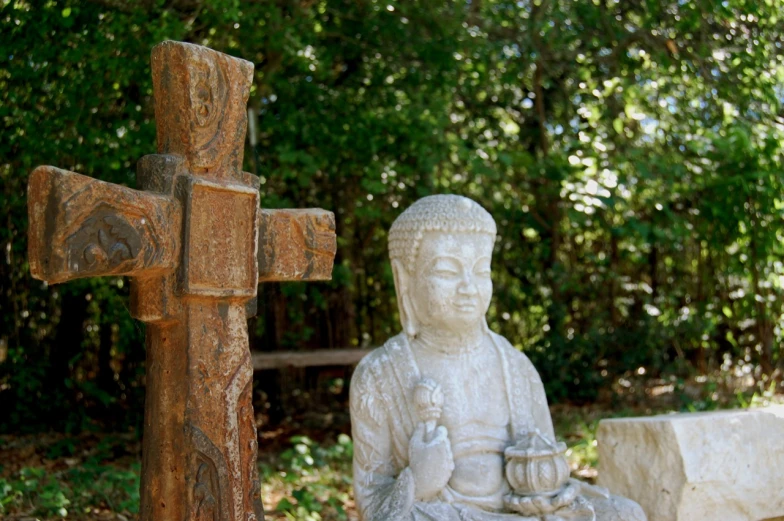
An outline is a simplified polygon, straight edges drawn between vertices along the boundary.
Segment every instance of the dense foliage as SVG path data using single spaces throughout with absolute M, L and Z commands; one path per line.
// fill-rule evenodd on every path
M 386 230 L 396 215 L 415 198 L 434 192 L 456 192 L 476 198 L 493 213 L 499 224 L 491 323 L 535 359 L 552 398 L 591 398 L 599 388 L 627 371 L 744 370 L 772 375 L 781 364 L 784 269 L 782 262 L 784 83 L 784 6 L 769 0 L 646 0 L 298 1 L 257 2 L 188 0 L 2 0 L 0 11 L 0 169 L 4 220 L 0 232 L 0 390 L 3 427 L 47 423 L 77 428 L 87 416 L 135 423 L 143 384 L 143 328 L 127 312 L 127 280 L 84 280 L 52 288 L 30 278 L 26 257 L 26 176 L 35 165 L 51 164 L 133 187 L 135 160 L 154 149 L 149 50 L 165 38 L 195 42 L 253 61 L 257 71 L 250 103 L 257 115 L 258 145 L 246 153 L 246 168 L 262 177 L 262 200 L 266 207 L 320 206 L 336 212 L 340 247 L 332 284 L 263 286 L 253 345 L 258 349 L 375 345 L 398 330 L 392 282 L 386 255 Z

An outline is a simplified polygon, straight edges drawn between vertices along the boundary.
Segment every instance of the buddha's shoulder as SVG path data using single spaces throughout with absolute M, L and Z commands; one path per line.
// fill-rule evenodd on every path
M 520 350 L 516 348 L 503 336 L 491 331 L 490 333 L 495 343 L 499 348 L 508 364 L 515 369 L 517 373 L 526 376 L 524 377 L 540 380 L 538 372 L 533 364 L 527 356 Z
M 354 372 L 352 380 L 358 381 L 369 378 L 376 379 L 381 374 L 389 371 L 392 364 L 400 363 L 409 356 L 410 351 L 407 346 L 405 335 L 402 333 L 389 338 L 383 345 L 372 350 L 362 358 Z

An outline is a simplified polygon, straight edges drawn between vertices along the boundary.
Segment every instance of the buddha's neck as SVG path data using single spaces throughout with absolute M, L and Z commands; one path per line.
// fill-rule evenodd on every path
M 480 326 L 469 331 L 445 331 L 429 329 L 424 329 L 418 333 L 415 339 L 415 343 L 424 350 L 446 354 L 461 354 L 470 352 L 479 348 L 485 336 L 484 328 Z

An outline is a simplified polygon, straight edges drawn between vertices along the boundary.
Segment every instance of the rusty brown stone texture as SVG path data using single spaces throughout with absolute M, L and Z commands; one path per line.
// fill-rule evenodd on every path
M 253 69 L 250 63 L 197 45 L 166 41 L 153 49 L 152 64 L 159 153 L 140 158 L 136 177 L 142 191 L 114 185 L 52 167 L 40 167 L 32 173 L 29 184 L 29 257 L 33 276 L 54 283 L 87 276 L 132 275 L 131 310 L 134 317 L 147 323 L 147 376 L 140 517 L 141 521 L 259 521 L 263 518 L 256 465 L 257 440 L 252 402 L 252 365 L 248 345 L 247 316 L 260 281 L 325 280 L 330 277 L 336 247 L 334 216 L 325 210 L 260 210 L 257 178 L 241 170 L 246 124 L 246 107 Z
M 30 268 L 34 277 L 54 283 L 92 275 L 127 275 L 142 271 L 164 271 L 175 267 L 178 254 L 176 231 L 180 226 L 181 212 L 179 205 L 170 199 L 95 180 L 85 176 L 43 165 L 33 171 L 28 184 L 29 198 L 29 250 Z
M 154 48 L 151 59 L 154 93 L 166 93 L 155 97 L 155 111 L 158 134 L 158 152 L 164 154 L 176 154 L 184 157 L 186 168 L 194 173 L 205 173 L 217 178 L 234 177 L 242 184 L 247 184 L 242 171 L 242 162 L 247 121 L 246 109 L 254 68 L 250 62 L 214 52 L 207 52 L 204 47 L 178 42 L 163 42 Z
M 335 221 L 334 215 L 321 210 L 305 209 L 291 210 L 262 210 L 260 217 L 258 258 L 259 272 L 259 281 L 304 280 L 330 280 L 333 261 L 336 251 Z

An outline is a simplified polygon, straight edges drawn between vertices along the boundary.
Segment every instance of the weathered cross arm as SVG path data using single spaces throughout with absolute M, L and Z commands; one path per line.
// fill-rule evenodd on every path
M 182 214 L 180 205 L 175 201 L 162 195 L 130 189 L 50 166 L 42 166 L 32 172 L 28 186 L 29 236 L 29 259 L 32 275 L 39 279 L 57 283 L 83 277 L 110 275 L 134 275 L 167 271 L 176 267 L 179 251 L 178 231 L 181 226 Z
M 51 166 L 43 166 L 33 170 L 28 184 L 29 238 L 29 258 L 33 277 L 53 283 L 59 283 L 78 278 L 109 275 L 152 276 L 174 270 L 179 260 L 182 206 L 178 200 L 166 195 L 174 181 L 172 175 L 168 185 L 148 186 L 144 188 L 162 192 L 141 191 L 109 183 Z M 259 213 L 258 244 L 258 282 L 330 280 L 336 249 L 335 221 L 332 212 L 320 209 L 262 209 Z M 151 171 L 152 158 L 161 164 L 165 158 L 174 167 L 182 161 L 176 156 L 153 155 L 143 158 L 139 173 Z M 167 177 L 159 170 L 158 175 L 148 175 L 150 181 Z

